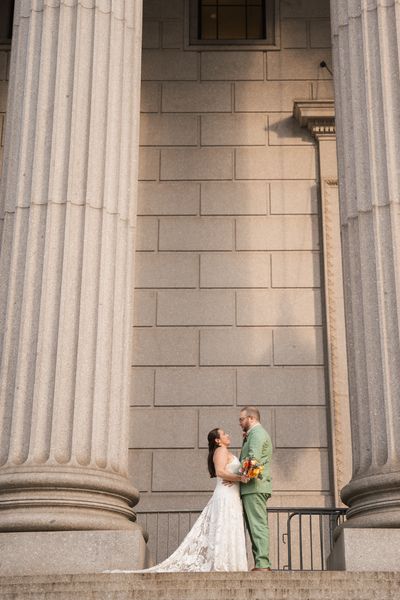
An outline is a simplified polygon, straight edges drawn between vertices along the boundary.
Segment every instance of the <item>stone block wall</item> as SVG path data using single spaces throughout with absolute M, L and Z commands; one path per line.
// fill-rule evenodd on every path
M 263 423 L 271 434 L 275 448 L 273 474 L 275 492 L 272 501 L 275 506 L 323 505 L 331 502 L 326 396 L 323 300 L 321 296 L 319 211 L 316 150 L 312 139 L 291 117 L 294 100 L 333 97 L 330 73 L 318 65 L 323 59 L 330 65 L 329 1 L 288 0 L 280 2 L 280 49 L 271 51 L 206 49 L 196 52 L 186 48 L 184 0 L 144 0 L 144 21 L 140 171 L 137 236 L 134 347 L 132 373 L 130 464 L 132 481 L 141 489 L 141 510 L 156 508 L 203 508 L 214 485 L 206 470 L 206 434 L 217 425 L 231 433 L 235 449 L 242 443 L 237 419 L 241 406 L 252 403 L 260 407 Z

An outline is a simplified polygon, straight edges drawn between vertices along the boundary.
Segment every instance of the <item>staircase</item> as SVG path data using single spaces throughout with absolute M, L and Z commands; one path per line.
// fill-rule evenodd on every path
M 60 575 L 27 577 L 0 577 L 0 600 L 7 600 L 256 600 L 400 600 L 400 572 L 311 572 L 301 571 L 281 572 L 267 573 L 221 573 L 137 574 L 129 573 L 74 575 Z

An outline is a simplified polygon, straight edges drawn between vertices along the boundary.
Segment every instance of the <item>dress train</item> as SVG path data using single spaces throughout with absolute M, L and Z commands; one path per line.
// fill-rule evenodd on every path
M 222 479 L 217 478 L 217 483 L 213 495 L 190 531 L 180 545 L 171 556 L 158 565 L 142 571 L 146 573 L 157 572 L 198 572 L 221 571 L 247 571 L 248 569 L 242 503 L 240 497 L 239 483 L 234 483 L 230 486 L 223 485 Z M 235 457 L 227 467 L 232 473 L 237 473 L 241 462 Z

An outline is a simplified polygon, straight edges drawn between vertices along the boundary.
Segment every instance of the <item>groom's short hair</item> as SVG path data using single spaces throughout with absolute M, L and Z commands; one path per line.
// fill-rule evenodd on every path
M 243 408 L 242 407 L 241 412 L 246 412 L 246 415 L 250 417 L 257 419 L 257 421 L 260 421 L 260 413 L 258 409 L 256 407 L 252 406 L 247 406 Z

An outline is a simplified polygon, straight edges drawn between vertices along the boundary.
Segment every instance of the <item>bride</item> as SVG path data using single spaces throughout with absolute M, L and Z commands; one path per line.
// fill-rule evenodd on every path
M 208 469 L 211 477 L 217 477 L 217 482 L 213 495 L 192 528 L 176 551 L 167 560 L 143 572 L 177 572 L 194 571 L 198 572 L 219 571 L 248 571 L 242 506 L 239 489 L 239 482 L 247 483 L 247 479 L 239 474 L 240 460 L 229 451 L 230 442 L 230 436 L 221 429 L 217 428 L 209 432 L 208 437 L 209 452 L 208 457 Z

